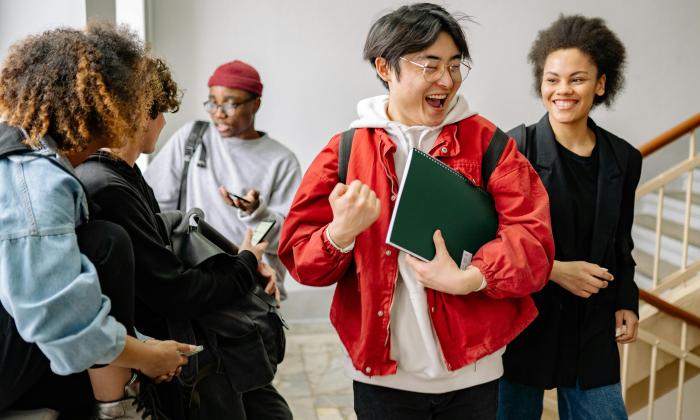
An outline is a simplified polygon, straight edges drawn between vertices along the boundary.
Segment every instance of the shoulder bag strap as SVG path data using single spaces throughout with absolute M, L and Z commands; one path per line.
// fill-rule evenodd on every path
M 177 209 L 185 211 L 185 206 L 187 191 L 187 181 L 190 162 L 196 148 L 201 144 L 202 148 L 198 162 L 198 167 L 205 167 L 206 152 L 204 145 L 201 141 L 204 133 L 208 127 L 208 122 L 202 121 L 196 121 L 187 139 L 184 150 L 184 165 L 180 185 Z
M 348 164 L 350 157 L 355 130 L 356 129 L 352 128 L 348 130 L 343 132 L 341 138 L 339 149 L 338 164 L 338 179 L 340 183 L 346 183 L 347 179 Z

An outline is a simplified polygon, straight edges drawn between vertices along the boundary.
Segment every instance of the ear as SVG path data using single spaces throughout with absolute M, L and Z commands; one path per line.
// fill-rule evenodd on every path
M 253 105 L 253 113 L 257 113 L 258 109 L 259 110 L 261 103 L 261 97 L 257 97 L 259 98 L 256 98 L 252 105 Z
M 606 75 L 604 74 L 600 76 L 600 77 L 596 82 L 595 94 L 598 96 L 601 96 L 605 94 L 605 91 Z
M 380 78 L 386 82 L 391 81 L 392 77 L 392 72 L 385 58 L 381 57 L 377 57 L 375 60 L 375 68 L 377 73 Z

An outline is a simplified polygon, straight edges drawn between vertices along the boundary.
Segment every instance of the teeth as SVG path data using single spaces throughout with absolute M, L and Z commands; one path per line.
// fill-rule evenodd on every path
M 567 109 L 573 107 L 576 103 L 576 101 L 572 100 L 555 100 L 554 102 L 557 107 L 561 109 Z
M 444 94 L 438 95 L 439 94 L 436 94 L 432 95 L 428 95 L 427 98 L 430 99 L 442 100 L 446 99 L 448 95 Z

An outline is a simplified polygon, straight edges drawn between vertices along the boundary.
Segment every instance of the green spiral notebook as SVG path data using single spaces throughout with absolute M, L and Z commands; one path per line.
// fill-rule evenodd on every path
M 471 261 L 471 256 L 485 243 L 495 238 L 498 225 L 498 218 L 492 198 L 488 193 L 474 185 L 461 174 L 440 161 L 414 148 L 410 151 L 397 198 L 387 236 L 386 243 L 391 245 L 425 261 L 433 260 L 435 253 L 433 238 L 434 231 L 440 228 L 450 255 L 459 267 Z

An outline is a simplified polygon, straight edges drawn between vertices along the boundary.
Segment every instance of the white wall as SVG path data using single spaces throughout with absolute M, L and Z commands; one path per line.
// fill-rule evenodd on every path
M 0 64 L 4 59 L 11 44 L 26 36 L 59 26 L 67 26 L 80 27 L 85 24 L 86 8 L 85 0 L 53 0 L 49 2 L 40 0 L 0 0 Z
M 289 145 L 305 167 L 333 134 L 346 128 L 355 115 L 355 104 L 360 98 L 384 92 L 368 64 L 362 61 L 362 49 L 367 31 L 374 20 L 384 12 L 405 3 L 401 1 L 377 0 L 332 1 L 326 0 L 275 0 L 253 1 L 212 0 L 151 0 L 151 38 L 155 51 L 169 60 L 177 81 L 186 92 L 182 109 L 178 114 L 171 115 L 162 137 L 166 138 L 186 120 L 208 117 L 200 108 L 207 95 L 206 81 L 216 65 L 237 58 L 250 62 L 260 71 L 265 87 L 262 105 L 256 126 Z M 533 0 L 529 1 L 455 0 L 441 3 L 451 12 L 460 11 L 473 16 L 477 23 L 467 25 L 467 34 L 474 59 L 474 69 L 461 89 L 476 110 L 506 129 L 524 121 L 533 122 L 544 112 L 541 104 L 531 91 L 530 68 L 526 62 L 526 54 L 538 30 L 547 26 L 561 13 L 577 13 L 603 17 L 627 46 L 629 57 L 626 88 L 611 111 L 602 108 L 593 114 L 599 124 L 638 145 L 699 111 L 700 104 L 692 99 L 700 97 L 700 85 L 697 81 L 697 72 L 700 67 L 700 3 L 696 0 L 578 1 Z

